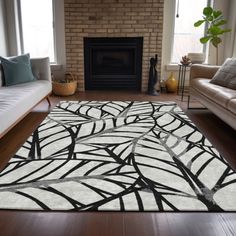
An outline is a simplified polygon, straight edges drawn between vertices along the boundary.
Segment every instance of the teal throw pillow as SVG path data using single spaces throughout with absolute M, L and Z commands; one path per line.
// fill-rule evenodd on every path
M 18 84 L 32 81 L 36 80 L 32 72 L 30 60 L 30 55 L 28 54 L 24 54 L 26 55 L 22 55 L 14 57 L 6 58 L 0 57 L 1 62 L 4 74 L 5 86 L 9 86 Z

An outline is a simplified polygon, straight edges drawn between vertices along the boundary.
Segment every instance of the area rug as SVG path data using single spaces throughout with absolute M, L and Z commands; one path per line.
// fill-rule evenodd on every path
M 230 167 L 226 161 L 200 132 L 179 107 L 174 102 L 88 101 L 72 101 L 70 102 L 60 102 L 51 112 L 29 139 L 25 143 L 9 162 L 6 167 L 0 174 L 0 209 L 36 210 L 99 211 L 236 211 L 236 172 Z

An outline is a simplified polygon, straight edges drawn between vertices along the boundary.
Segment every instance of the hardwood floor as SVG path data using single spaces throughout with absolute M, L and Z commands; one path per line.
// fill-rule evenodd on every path
M 119 236 L 185 236 L 189 235 L 194 236 L 236 236 L 236 213 L 114 213 L 77 213 L 57 212 L 51 213 L 27 211 L 12 211 L 0 210 L 0 236 L 17 235 L 26 235 L 43 236 L 59 235 L 73 236 L 77 235 L 90 236 L 106 235 Z M 235 149 L 236 139 L 236 132 L 214 115 L 207 110 L 188 110 L 187 114 L 201 131 L 228 161 L 232 167 L 236 169 L 236 153 Z M 14 153 L 18 150 L 28 137 L 42 121 L 50 111 L 46 100 L 42 102 L 28 115 L 0 140 L 0 169 L 2 169 Z M 131 92 L 97 91 L 92 91 L 84 93 L 80 92 L 73 96 L 65 98 L 66 97 L 51 97 L 52 107 L 60 100 L 133 100 L 176 101 L 186 111 L 186 102 L 181 102 L 177 96 L 168 94 L 164 94 L 158 97 L 154 97 L 139 93 Z

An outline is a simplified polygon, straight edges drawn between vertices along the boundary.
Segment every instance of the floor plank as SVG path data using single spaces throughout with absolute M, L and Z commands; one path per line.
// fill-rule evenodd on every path
M 39 236 L 45 235 L 50 236 L 59 236 L 63 235 L 104 236 L 108 235 L 119 236 L 185 236 L 189 235 L 194 236 L 231 236 L 236 235 L 236 213 L 113 213 L 68 213 L 64 212 L 56 213 L 13 211 L 0 210 L 0 235 L 7 236 L 13 235 L 26 236 L 30 235 Z M 228 161 L 232 167 L 236 169 L 236 153 L 235 149 L 236 139 L 236 132 L 208 110 L 190 110 L 185 112 L 201 131 Z M 28 137 L 44 119 L 50 110 L 46 101 L 42 101 L 39 105 L 0 140 L 0 168 L 4 167 L 10 158 L 22 145 Z M 61 100 L 134 100 L 143 101 L 147 100 L 154 101 L 174 101 L 186 111 L 186 102 L 181 102 L 179 96 L 171 94 L 164 94 L 156 97 L 134 92 L 91 91 L 89 92 L 80 92 L 73 96 L 67 97 L 51 97 L 52 107 L 56 105 Z M 193 105 L 200 106 L 195 101 Z

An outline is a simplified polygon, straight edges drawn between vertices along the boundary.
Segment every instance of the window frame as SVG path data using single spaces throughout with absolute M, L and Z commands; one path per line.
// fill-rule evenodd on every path
M 22 55 L 23 54 L 26 53 L 24 49 L 24 43 L 23 30 L 22 17 L 21 0 L 17 0 L 17 9 L 18 17 L 17 15 L 18 20 L 19 36 L 19 45 L 20 47 L 18 51 L 20 51 Z M 53 35 L 53 43 L 54 57 L 54 61 L 50 61 L 50 64 L 56 64 L 58 63 L 57 50 L 56 30 L 55 23 L 56 12 L 55 7 L 56 0 L 51 0 L 52 2 L 52 13 L 53 17 L 52 21 Z
M 173 57 L 174 42 L 175 28 L 176 21 L 176 17 L 174 14 L 174 19 L 172 35 L 172 40 L 171 51 L 170 60 L 170 64 L 179 64 L 176 62 L 172 61 Z M 205 55 L 205 63 L 209 62 L 208 61 L 209 48 L 209 44 L 203 44 L 203 49 L 202 51 Z M 203 37 L 206 36 L 208 24 L 206 22 L 205 24 Z M 213 1 L 215 0 L 207 0 L 207 6 L 213 6 Z M 174 5 L 175 15 L 176 13 L 176 2 L 177 0 L 174 1 Z

